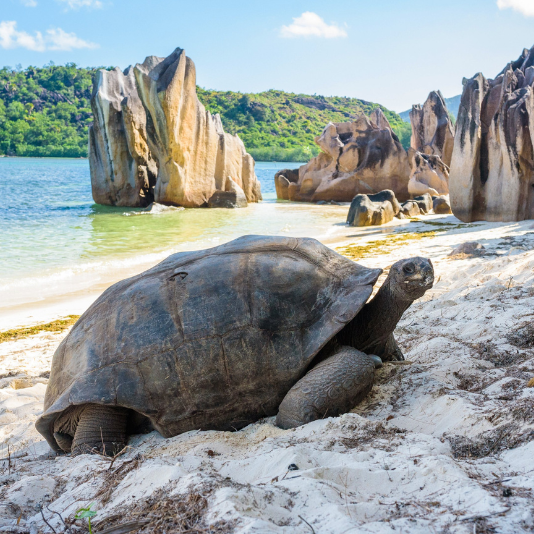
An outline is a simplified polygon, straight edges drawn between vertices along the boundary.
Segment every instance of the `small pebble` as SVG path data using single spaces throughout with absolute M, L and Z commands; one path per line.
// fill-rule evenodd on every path
M 512 490 L 510 488 L 506 488 L 504 489 L 503 490 L 503 494 L 502 492 L 503 497 L 511 497 L 513 494 Z

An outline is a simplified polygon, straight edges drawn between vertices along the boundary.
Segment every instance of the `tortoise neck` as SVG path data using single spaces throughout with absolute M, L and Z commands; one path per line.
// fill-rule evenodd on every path
M 393 289 L 390 276 L 386 280 L 373 299 L 365 305 L 357 315 L 344 329 L 342 342 L 346 342 L 355 348 L 369 354 L 376 354 L 381 357 L 385 355 L 386 346 L 398 323 L 404 313 L 413 302 L 400 297 Z
M 367 314 L 372 322 L 369 325 L 370 327 L 374 325 L 374 329 L 377 333 L 383 331 L 385 335 L 392 334 L 404 313 L 409 308 L 413 301 L 405 298 L 401 298 L 398 293 L 393 290 L 390 277 L 388 277 L 375 296 L 365 307 L 367 308 Z

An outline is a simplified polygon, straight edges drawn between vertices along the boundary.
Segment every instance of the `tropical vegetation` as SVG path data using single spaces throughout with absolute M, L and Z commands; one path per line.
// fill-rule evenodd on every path
M 98 68 L 81 68 L 73 63 L 58 67 L 51 62 L 42 68 L 4 67 L 0 69 L 0 155 L 51 157 L 87 157 L 88 131 L 93 119 L 90 103 L 93 78 Z M 256 160 L 271 161 L 307 161 L 320 151 L 313 141 L 328 122 L 348 121 L 362 113 L 368 115 L 378 104 L 354 98 L 297 94 L 274 90 L 253 94 L 217 91 L 198 88 L 198 97 L 210 112 L 219 113 L 226 131 L 240 136 L 248 150 Z M 404 147 L 409 145 L 411 129 L 397 114 L 381 106 Z

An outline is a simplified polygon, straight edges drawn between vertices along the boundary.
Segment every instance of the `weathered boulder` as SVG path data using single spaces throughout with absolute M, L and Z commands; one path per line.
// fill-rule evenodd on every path
M 317 202 L 322 200 L 329 201 L 349 202 L 358 194 L 372 194 L 387 189 L 392 190 L 400 201 L 409 199 L 408 183 L 410 175 L 410 166 L 407 153 L 403 148 L 381 109 L 376 108 L 370 117 L 360 116 L 352 122 L 328 124 L 316 141 L 321 150 L 320 154 L 298 170 L 298 180 L 294 181 L 285 174 L 280 175 L 276 180 L 278 198 L 286 198 L 286 189 L 288 200 Z M 281 179 L 282 175 L 287 179 L 287 183 Z
M 228 177 L 224 191 L 217 191 L 212 195 L 208 201 L 208 208 L 242 208 L 248 205 L 246 197 L 243 190 L 235 181 Z
M 439 196 L 437 197 L 433 197 L 433 210 L 435 214 L 451 214 L 452 212 L 450 204 L 449 196 Z
M 95 78 L 91 103 L 95 120 L 89 134 L 89 156 L 93 197 L 100 204 L 124 206 L 146 206 L 154 201 L 162 204 L 198 207 L 206 205 L 216 191 L 225 192 L 225 186 L 229 177 L 240 187 L 249 203 L 261 200 L 260 185 L 254 171 L 254 160 L 246 151 L 239 137 L 224 133 L 219 115 L 212 116 L 199 101 L 196 94 L 196 73 L 194 64 L 182 49 L 178 48 L 167 58 L 148 56 L 143 63 L 127 68 L 123 73 L 117 68 L 111 71 L 100 70 Z
M 525 49 L 517 60 L 509 63 L 495 79 L 487 79 L 480 73 L 465 81 L 458 118 L 449 182 L 451 205 L 454 215 L 465 222 L 478 220 L 499 221 L 514 221 L 534 218 L 534 47 L 530 50 Z
M 400 212 L 407 218 L 416 217 L 422 213 L 418 203 L 412 200 L 406 202 L 402 204 Z
M 401 207 L 392 190 L 385 190 L 381 192 L 373 195 L 357 194 L 351 202 L 351 204 L 347 218 L 347 223 L 351 226 L 370 226 L 381 225 L 391 221 L 400 211 Z
M 425 154 L 410 148 L 408 152 L 411 166 L 411 172 L 408 187 L 410 194 L 414 196 L 418 196 L 427 193 L 434 196 L 445 195 L 449 195 L 449 188 L 448 184 L 449 176 L 449 169 L 443 162 L 439 156 Z
M 370 195 L 367 195 L 370 200 L 375 203 L 379 202 L 390 202 L 392 206 L 395 215 L 399 213 L 401 206 L 396 197 L 394 192 L 391 190 L 384 190 L 378 193 Z
M 426 214 L 430 213 L 431 210 L 432 212 L 433 206 L 433 202 L 432 198 L 430 194 L 426 193 L 426 194 L 419 196 L 418 196 L 413 199 L 418 205 L 421 211 L 421 213 Z
M 210 198 L 208 202 L 208 208 L 239 208 L 247 206 L 246 199 L 243 204 L 243 199 L 239 198 L 238 194 L 234 192 L 226 191 L 216 191 Z
M 454 128 L 451 120 L 443 97 L 440 91 L 432 91 L 423 105 L 418 104 L 413 106 L 409 115 L 412 127 L 411 148 L 424 154 L 438 156 L 446 166 L 450 166 L 454 142 Z
M 275 187 L 278 199 L 285 200 L 289 200 L 289 192 L 288 190 L 290 183 L 297 183 L 299 170 L 297 169 L 284 169 L 275 173 Z

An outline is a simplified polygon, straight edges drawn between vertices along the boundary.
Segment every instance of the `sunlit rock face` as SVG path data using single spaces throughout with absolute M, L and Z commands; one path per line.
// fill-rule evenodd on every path
M 447 167 L 450 166 L 454 142 L 454 127 L 451 120 L 442 94 L 438 91 L 432 91 L 423 105 L 414 105 L 410 114 L 410 119 L 412 127 L 411 147 L 415 150 L 427 155 L 438 156 Z
M 402 146 L 381 109 L 376 107 L 369 118 L 362 115 L 352 122 L 338 123 L 329 123 L 315 140 L 322 153 L 297 170 L 285 169 L 275 174 L 275 183 L 278 199 L 315 202 L 326 201 L 349 202 L 358 194 L 372 195 L 384 190 L 391 190 L 401 202 L 418 195 L 428 193 L 432 195 L 447 195 L 449 170 L 440 157 L 444 145 L 449 152 L 449 140 L 445 144 L 436 142 L 442 137 L 437 128 L 430 140 L 432 144 L 423 146 L 421 153 L 411 147 L 407 152 Z M 431 107 L 428 99 L 424 107 L 426 115 L 421 121 L 425 124 L 438 123 L 437 116 L 429 111 Z M 448 120 L 448 114 L 445 107 L 445 114 Z
M 437 155 L 429 155 L 419 152 L 414 151 L 411 147 L 408 152 L 411 168 L 410 179 L 408 185 L 409 193 L 413 196 L 423 195 L 427 193 L 432 196 L 449 195 L 449 169 Z
M 205 206 L 216 192 L 233 192 L 236 186 L 243 191 L 247 202 L 261 201 L 260 185 L 254 171 L 254 161 L 248 153 L 239 137 L 225 133 L 218 115 L 212 116 L 199 101 L 196 94 L 196 74 L 194 62 L 179 48 L 166 58 L 150 56 L 143 62 L 122 72 L 117 68 L 111 71 L 101 70 L 96 76 L 93 89 L 92 104 L 95 120 L 89 136 L 89 153 L 93 198 L 99 204 L 123 206 L 145 206 L 154 201 L 163 204 L 191 207 Z
M 397 137 L 392 131 L 387 119 L 381 110 L 377 107 L 369 118 L 362 115 L 352 122 L 338 123 L 329 123 L 315 141 L 321 149 L 320 154 L 298 170 L 298 179 L 295 171 L 277 175 L 275 182 L 279 198 L 300 201 L 332 201 L 350 202 L 358 194 L 373 194 L 387 189 L 392 190 L 397 198 L 402 201 L 409 198 L 408 185 L 410 174 L 409 158 Z
M 534 218 L 534 157 L 533 153 L 534 115 L 534 47 L 530 50 L 525 49 L 518 59 L 508 64 L 495 79 L 487 79 L 480 73 L 469 80 L 464 80 L 464 88 L 456 128 L 456 134 L 449 181 L 451 206 L 454 214 L 463 221 L 485 220 L 490 221 L 514 221 Z
M 346 223 L 352 226 L 369 226 L 382 225 L 391 221 L 401 211 L 401 207 L 392 190 L 386 190 L 377 194 L 371 195 L 359 194 L 355 196 L 351 203 Z

